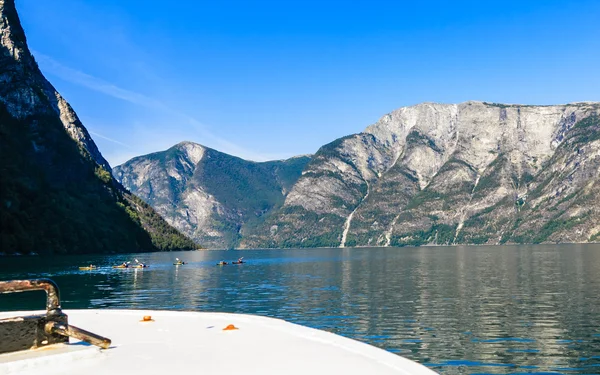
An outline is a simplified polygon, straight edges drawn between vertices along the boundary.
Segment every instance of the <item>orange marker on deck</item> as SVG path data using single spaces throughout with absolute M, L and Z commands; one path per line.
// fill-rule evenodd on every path
M 240 329 L 236 327 L 232 324 L 231 324 L 226 327 L 222 329 L 225 331 L 232 330 L 236 330 Z

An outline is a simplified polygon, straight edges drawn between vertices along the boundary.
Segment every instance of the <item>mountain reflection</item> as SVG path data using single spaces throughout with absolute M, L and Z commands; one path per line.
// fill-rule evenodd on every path
M 64 308 L 112 308 L 165 309 L 246 313 L 275 317 L 329 331 L 369 343 L 418 361 L 445 373 L 486 373 L 551 372 L 590 373 L 600 365 L 599 291 L 600 287 L 600 245 L 537 246 L 387 248 L 279 250 L 245 251 L 202 251 L 179 253 L 137 254 L 151 267 L 146 269 L 112 269 L 111 265 L 132 260 L 125 256 L 62 257 L 48 258 L 5 258 L 0 265 L 2 279 L 37 277 L 52 277 L 61 287 Z M 18 296 L 0 296 L 0 308 L 12 310 L 42 308 L 44 296 L 27 292 Z M 238 265 L 216 266 L 217 261 L 237 259 L 242 254 L 249 263 Z M 94 272 L 78 271 L 77 266 L 91 263 L 99 265 L 101 269 Z M 177 267 L 172 265 L 176 255 L 189 263 Z

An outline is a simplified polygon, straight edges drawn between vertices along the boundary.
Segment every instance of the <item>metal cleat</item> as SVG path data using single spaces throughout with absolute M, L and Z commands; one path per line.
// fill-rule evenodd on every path
M 46 314 L 22 316 L 4 319 L 0 319 L 0 354 L 5 353 L 38 348 L 53 344 L 69 342 L 69 336 L 106 349 L 110 346 L 111 340 L 68 324 L 68 316 L 62 312 L 60 305 L 59 290 L 57 285 L 50 279 L 34 279 L 26 280 L 0 281 L 0 294 L 18 292 L 42 290 L 46 291 L 47 296 L 46 307 Z

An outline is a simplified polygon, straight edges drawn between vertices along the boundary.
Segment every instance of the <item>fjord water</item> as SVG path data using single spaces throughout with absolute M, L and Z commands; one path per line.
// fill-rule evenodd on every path
M 360 340 L 423 363 L 442 373 L 552 373 L 587 374 L 600 372 L 600 245 L 538 245 L 531 246 L 383 248 L 268 250 L 246 251 L 204 251 L 103 256 L 35 257 L 0 258 L 0 280 L 49 277 L 59 283 L 64 309 L 95 308 L 162 309 L 248 313 L 280 318 Z M 42 309 L 44 305 L 44 295 L 37 292 L 0 296 L 0 310 Z M 147 269 L 113 269 L 109 266 L 136 258 L 150 265 Z M 234 260 L 243 255 L 248 263 L 239 265 L 215 266 L 219 260 Z M 92 263 L 101 267 L 96 271 L 79 271 L 78 267 Z M 174 267 L 175 256 L 190 263 Z

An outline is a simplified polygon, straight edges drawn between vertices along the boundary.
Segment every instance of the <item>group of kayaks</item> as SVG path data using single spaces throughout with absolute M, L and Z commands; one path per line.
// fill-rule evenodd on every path
M 121 264 L 112 266 L 112 268 L 117 269 L 127 269 L 131 268 L 136 269 L 143 268 L 147 268 L 150 266 L 135 259 L 136 263 L 132 265 L 131 262 L 124 262 Z M 79 267 L 79 270 L 84 271 L 91 271 L 99 269 L 96 265 L 90 264 L 89 266 L 85 266 Z M 176 257 L 176 261 L 172 264 L 178 266 L 188 264 Z
M 144 263 L 139 261 L 138 259 L 134 259 L 135 263 L 134 265 L 131 265 L 131 262 L 123 262 L 122 264 L 114 266 L 111 267 L 113 268 L 123 269 L 130 268 L 148 268 L 149 266 Z
M 243 262 L 243 257 L 240 258 L 239 257 L 237 261 L 227 262 L 222 260 L 215 265 L 221 266 L 231 264 L 242 264 L 246 262 L 244 260 Z
M 150 266 L 135 259 L 136 264 L 131 264 L 131 262 L 124 262 L 118 265 L 113 265 L 112 268 L 117 269 L 129 269 L 131 268 L 136 269 L 143 268 L 147 268 Z M 216 265 L 221 266 L 233 264 L 240 264 L 247 263 L 243 260 L 243 256 L 236 261 L 227 262 L 223 260 L 217 263 Z M 89 266 L 85 266 L 79 267 L 79 271 L 90 271 L 97 270 L 98 266 L 91 264 Z M 178 266 L 188 264 L 176 257 L 176 261 L 172 265 Z

